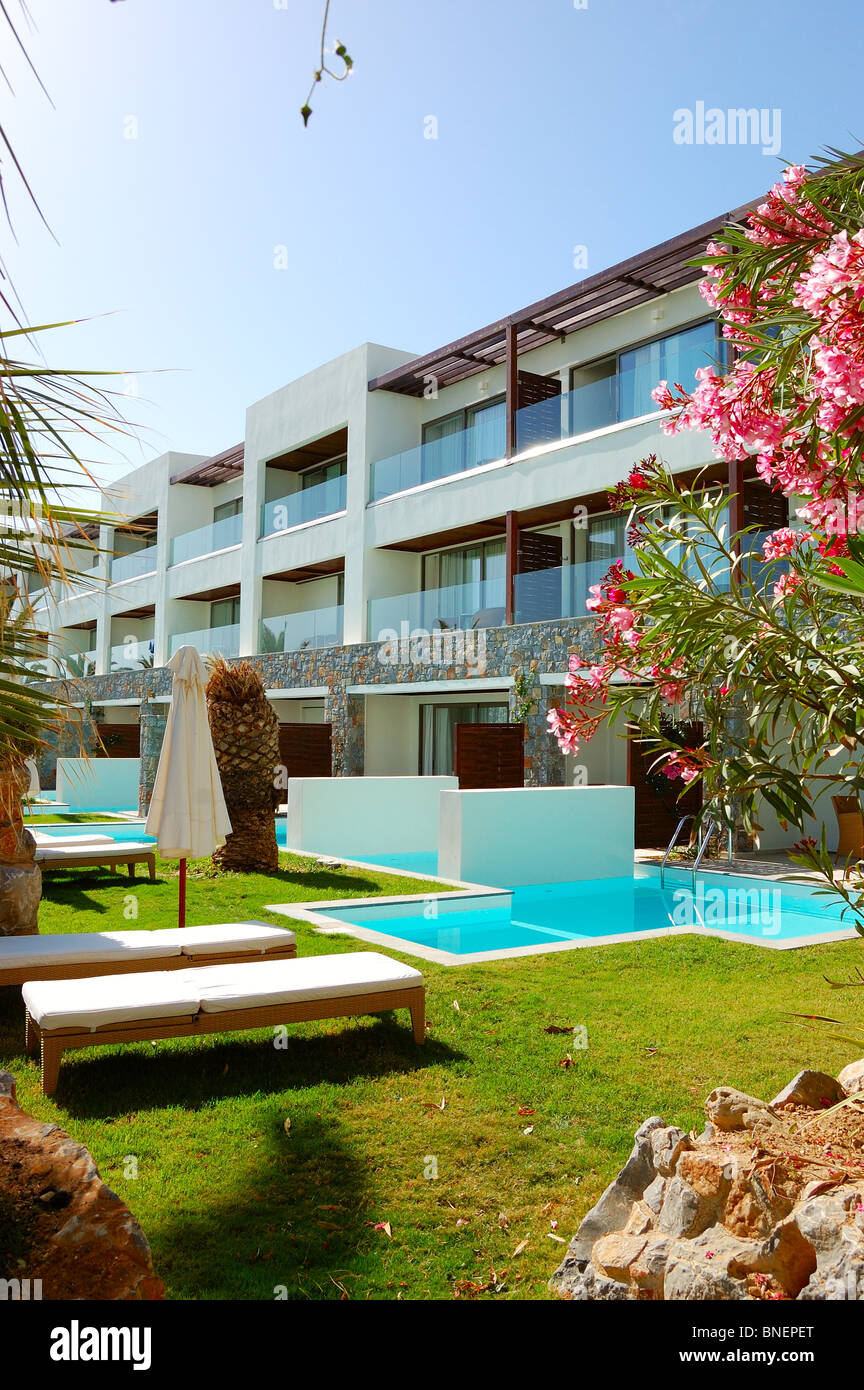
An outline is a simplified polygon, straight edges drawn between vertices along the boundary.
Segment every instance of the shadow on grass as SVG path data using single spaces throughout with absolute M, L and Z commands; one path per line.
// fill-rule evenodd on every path
M 50 878 L 43 875 L 42 888 L 42 900 L 76 910 L 103 914 L 110 911 L 116 911 L 116 901 L 104 901 L 91 895 L 99 890 L 123 888 L 127 892 L 138 892 L 146 888 L 154 889 L 159 887 L 159 879 L 152 883 L 147 873 L 130 880 L 124 871 L 122 877 L 105 869 L 96 868 L 91 870 L 54 870 Z M 86 930 L 86 920 L 76 926 L 76 931 Z
M 360 1022 L 347 1020 L 339 1033 L 301 1036 L 289 1031 L 282 1047 L 275 1047 L 272 1032 L 164 1041 L 95 1050 L 91 1056 L 78 1050 L 64 1054 L 55 1101 L 70 1117 L 107 1119 L 124 1114 L 175 1106 L 191 1111 L 228 1097 L 285 1094 L 323 1084 L 337 1086 L 464 1061 L 463 1054 L 429 1038 L 422 1047 L 415 1044 L 409 1028 L 385 1015 Z
M 332 899 L 352 894 L 372 895 L 379 886 L 379 879 L 372 874 L 361 876 L 350 871 L 342 872 L 325 869 L 302 871 L 283 867 L 275 870 L 254 870 L 252 876 L 275 884 L 280 883 L 313 893 L 320 897 Z M 232 881 L 242 885 L 250 878 L 248 873 L 203 872 L 190 874 L 189 882 L 231 885 Z
M 151 1245 L 155 1269 L 166 1282 L 169 1298 L 187 1300 L 306 1301 L 351 1298 L 368 1284 L 368 1252 L 389 1238 L 374 1226 L 388 1215 L 372 1203 L 368 1161 L 346 1143 L 337 1120 L 317 1116 L 304 1119 L 286 1135 L 278 1116 L 269 1116 L 264 1141 L 255 1149 L 236 1149 L 232 1155 L 231 1189 L 224 1191 L 225 1168 L 219 1164 L 220 1189 L 208 1196 L 206 1184 L 208 1153 L 198 1159 L 204 1181 L 176 1213 L 147 1223 L 146 1235 Z M 123 1194 L 134 1211 L 134 1183 Z

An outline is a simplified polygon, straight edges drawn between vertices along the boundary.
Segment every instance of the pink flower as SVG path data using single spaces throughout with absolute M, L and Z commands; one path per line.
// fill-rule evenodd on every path
M 787 527 L 778 529 L 769 535 L 763 543 L 763 555 L 767 561 L 784 558 L 790 555 L 802 539 L 802 533 Z
M 609 623 L 620 632 L 626 632 L 634 626 L 635 620 L 633 612 L 629 609 L 625 607 L 617 607 L 612 609 L 608 616 Z
M 773 595 L 776 600 L 784 600 L 790 597 L 801 584 L 803 581 L 799 575 L 792 573 L 788 573 L 780 576 L 773 588 Z

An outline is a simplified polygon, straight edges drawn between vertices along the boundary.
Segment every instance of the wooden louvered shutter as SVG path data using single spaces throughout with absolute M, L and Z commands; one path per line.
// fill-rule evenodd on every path
M 477 723 L 473 724 L 456 724 L 455 729 L 455 773 L 458 778 L 460 789 L 475 789 L 520 787 L 524 785 L 524 728 L 523 724 Z
M 332 777 L 332 728 L 330 724 L 294 723 L 280 723 L 278 732 L 280 762 L 287 768 L 287 777 Z

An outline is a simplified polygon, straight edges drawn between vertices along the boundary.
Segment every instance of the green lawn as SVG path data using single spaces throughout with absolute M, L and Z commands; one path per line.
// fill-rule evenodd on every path
M 857 992 L 834 994 L 821 977 L 845 977 L 864 960 L 864 944 L 855 942 L 783 952 L 711 939 L 681 937 L 454 968 L 427 965 L 429 1036 L 423 1049 L 413 1044 L 406 1017 L 297 1025 L 286 1050 L 275 1050 L 269 1032 L 69 1054 L 53 1101 L 40 1097 L 37 1068 L 21 1052 L 22 1012 L 17 990 L 0 991 L 0 1063 L 17 1075 L 21 1103 L 38 1117 L 59 1123 L 90 1148 L 107 1183 L 121 1194 L 141 1221 L 171 1298 L 270 1299 L 281 1285 L 290 1299 L 451 1299 L 462 1280 L 487 1285 L 493 1268 L 506 1285 L 497 1297 L 540 1298 L 564 1246 L 548 1238 L 554 1219 L 566 1239 L 628 1154 L 635 1126 L 653 1112 L 688 1128 L 701 1121 L 701 1100 L 714 1085 L 728 1082 L 767 1099 L 803 1065 L 837 1069 L 853 1051 L 787 1023 L 784 1011 L 861 1015 Z M 189 923 L 263 916 L 262 903 L 423 889 L 423 885 L 355 869 L 320 870 L 284 855 L 285 871 L 269 876 L 190 877 Z M 76 871 L 48 880 L 40 919 L 43 932 L 121 927 L 130 884 L 95 871 Z M 159 863 L 160 883 L 135 885 L 140 927 L 167 924 L 176 909 L 176 868 Z M 363 942 L 322 937 L 297 923 L 299 954 L 365 949 Z M 567 1035 L 546 1033 L 548 1025 L 588 1027 L 588 1048 L 576 1051 Z
M 90 824 L 96 822 L 125 823 L 124 818 L 107 814 L 83 813 L 40 813 L 26 816 L 24 821 L 25 827 L 49 824 Z

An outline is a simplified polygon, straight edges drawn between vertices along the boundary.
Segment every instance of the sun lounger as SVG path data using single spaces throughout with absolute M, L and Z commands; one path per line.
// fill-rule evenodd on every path
M 365 1015 L 404 1007 L 410 1009 L 415 1041 L 422 1044 L 425 1036 L 425 991 L 420 971 L 376 952 L 359 952 L 239 965 L 216 965 L 173 973 L 163 971 L 81 981 L 29 981 L 21 989 L 27 1012 L 26 1046 L 29 1053 L 41 1052 L 43 1094 L 54 1094 L 65 1049 L 231 1032 L 327 1018 Z
M 115 868 L 126 863 L 130 879 L 135 878 L 135 863 L 147 862 L 151 882 L 155 880 L 155 845 L 151 842 L 120 842 L 112 840 L 105 844 L 92 844 L 79 847 L 71 845 L 61 845 L 54 847 L 38 844 L 35 853 L 36 862 L 44 869 L 50 869 L 105 866 Z
M 0 938 L 0 985 L 18 985 L 34 980 L 65 980 L 148 971 L 166 971 L 206 965 L 292 958 L 297 954 L 295 933 L 263 922 L 249 921 L 195 927 Z
M 116 846 L 116 841 L 110 836 L 98 833 L 76 834 L 62 834 L 52 835 L 34 828 L 30 830 L 38 847 L 52 848 L 61 847 L 82 847 L 96 845 L 105 845 Z

